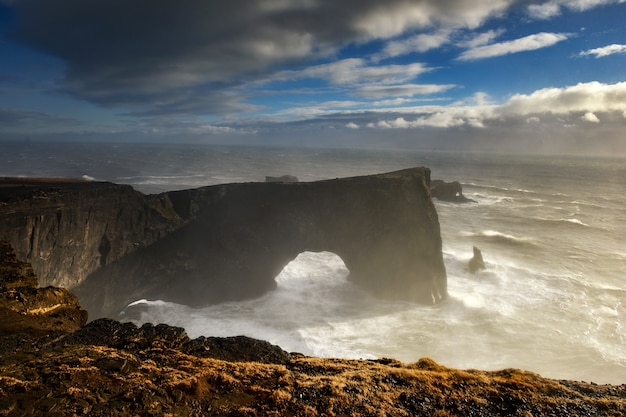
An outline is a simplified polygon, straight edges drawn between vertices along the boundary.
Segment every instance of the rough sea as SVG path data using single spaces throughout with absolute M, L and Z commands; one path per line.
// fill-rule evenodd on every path
M 477 203 L 457 204 L 435 201 L 442 232 L 444 258 L 448 276 L 449 299 L 435 306 L 383 300 L 364 292 L 346 279 L 349 272 L 339 257 L 329 252 L 300 254 L 276 278 L 279 288 L 257 299 L 213 305 L 198 309 L 157 300 L 137 300 L 120 315 L 136 322 L 166 323 L 184 327 L 191 337 L 243 335 L 265 339 L 286 349 L 310 355 L 355 358 L 392 357 L 409 363 L 427 356 L 448 367 L 487 369 L 520 368 L 553 378 L 620 384 L 626 382 L 626 160 L 617 158 L 499 155 L 474 153 L 395 150 L 337 150 L 231 147 L 186 145 L 0 143 L 0 176 L 75 177 L 129 184 L 145 194 L 229 182 L 263 181 L 266 175 L 292 174 L 304 181 L 377 173 L 418 166 L 430 166 L 433 179 L 462 182 L 465 195 Z M 487 269 L 471 276 L 466 269 L 474 245 L 481 248 Z

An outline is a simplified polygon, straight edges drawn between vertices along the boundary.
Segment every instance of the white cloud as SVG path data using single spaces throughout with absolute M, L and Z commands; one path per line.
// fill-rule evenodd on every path
M 359 125 L 353 122 L 350 122 L 345 125 L 347 128 L 354 129 L 359 129 Z
M 293 71 L 295 70 L 281 71 L 263 80 L 263 82 L 276 81 L 282 81 L 311 78 L 323 79 L 328 81 L 333 84 L 342 86 L 355 85 L 374 83 L 389 85 L 387 84 L 403 83 L 411 80 L 430 69 L 421 63 L 415 63 L 404 65 L 369 65 L 365 59 L 355 58 L 351 58 L 325 64 L 309 67 L 303 70 Z
M 362 2 L 354 4 L 355 14 L 361 14 L 360 18 L 355 21 L 354 26 L 362 33 L 364 38 L 390 38 L 401 34 L 410 29 L 431 27 L 464 28 L 472 29 L 478 27 L 488 18 L 502 13 L 516 1 L 512 0 L 422 0 L 422 1 L 364 2 L 378 5 L 363 10 Z
M 408 120 L 404 116 L 398 117 L 392 120 L 381 120 L 376 123 L 370 123 L 367 127 L 390 128 L 401 128 L 405 129 L 410 128 L 431 127 L 444 129 L 465 126 L 480 128 L 484 127 L 484 120 L 491 117 L 493 110 L 489 107 L 446 107 L 440 106 L 429 109 L 423 108 L 422 115 L 413 120 Z
M 471 49 L 491 43 L 495 39 L 504 33 L 505 31 L 503 28 L 498 30 L 492 30 L 482 33 L 476 34 L 470 38 L 465 40 L 458 43 L 458 46 L 465 48 L 471 48 Z
M 591 112 L 587 112 L 581 117 L 581 121 L 582 120 L 593 123 L 599 123 L 600 121 L 598 117 L 593 113 Z
M 392 41 L 387 44 L 378 58 L 384 58 L 400 56 L 415 52 L 425 52 L 429 50 L 437 48 L 450 42 L 453 31 L 445 29 L 447 30 L 441 30 L 434 33 L 427 33 L 415 35 L 406 39 Z
M 529 95 L 518 94 L 511 97 L 500 109 L 501 114 L 509 114 L 526 115 L 546 113 L 559 114 L 565 114 L 575 112 L 587 112 L 596 113 L 601 112 L 626 111 L 626 81 L 614 84 L 605 84 L 598 82 L 590 82 L 588 83 L 580 83 L 574 86 L 563 88 L 549 88 L 538 90 Z
M 535 18 L 543 20 L 548 19 L 560 15 L 561 11 L 560 12 L 561 6 L 556 2 L 553 1 L 542 4 L 534 4 L 528 6 L 528 11 L 530 15 Z
M 549 33 L 543 32 L 517 39 L 478 47 L 470 49 L 461 54 L 458 59 L 467 61 L 472 60 L 488 58 L 526 51 L 534 50 L 551 46 L 568 38 L 568 34 L 558 33 Z
M 613 44 L 607 46 L 588 50 L 580 53 L 579 56 L 586 56 L 595 55 L 596 58 L 604 57 L 615 54 L 626 54 L 626 45 L 618 44 Z
M 196 134 L 214 134 L 229 133 L 233 133 L 235 130 L 230 127 L 226 126 L 206 125 L 200 125 L 196 126 L 187 128 L 188 132 Z
M 523 121 L 527 124 L 538 124 L 550 115 L 567 118 L 571 116 L 590 123 L 600 123 L 600 119 L 597 115 L 617 112 L 626 118 L 626 82 L 614 84 L 605 84 L 597 82 L 591 82 L 563 88 L 551 88 L 538 90 L 528 95 L 515 95 L 502 105 L 488 104 L 486 98 L 481 96 L 462 101 L 452 106 L 425 106 L 419 107 L 387 109 L 386 111 L 396 114 L 405 114 L 390 120 L 380 120 L 369 124 L 370 127 L 389 128 L 408 128 L 427 127 L 446 128 L 464 126 L 482 128 L 489 123 L 506 123 L 513 120 Z M 412 113 L 417 115 L 415 119 L 409 118 Z
M 551 0 L 541 4 L 533 4 L 528 6 L 528 12 L 531 17 L 538 19 L 548 19 L 561 14 L 561 8 L 567 8 L 571 10 L 580 12 L 603 5 L 624 3 L 626 0 Z

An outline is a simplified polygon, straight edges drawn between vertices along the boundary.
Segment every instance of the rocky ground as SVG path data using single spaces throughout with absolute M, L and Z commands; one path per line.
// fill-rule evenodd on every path
M 410 365 L 389 359 L 361 360 L 322 359 L 287 353 L 269 343 L 243 337 L 189 339 L 183 329 L 164 325 L 136 327 L 132 324 L 103 319 L 83 325 L 86 315 L 69 292 L 52 288 L 36 288 L 36 279 L 29 266 L 16 260 L 7 244 L 0 247 L 0 416 L 141 416 L 145 415 L 174 416 L 620 416 L 626 415 L 626 385 L 603 385 L 547 379 L 536 374 L 513 369 L 491 372 L 445 368 L 426 358 Z

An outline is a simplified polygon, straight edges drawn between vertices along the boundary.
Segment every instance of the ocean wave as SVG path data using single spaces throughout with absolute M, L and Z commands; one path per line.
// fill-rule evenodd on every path
M 127 182 L 138 183 L 160 183 L 158 184 L 167 183 L 175 183 L 192 179 L 199 179 L 206 178 L 206 176 L 201 174 L 191 174 L 189 175 L 156 175 L 134 176 L 118 177 L 117 179 L 121 181 Z
M 479 232 L 462 232 L 461 235 L 465 237 L 479 238 L 484 241 L 488 241 L 496 243 L 502 243 L 512 245 L 534 245 L 533 239 L 528 237 L 518 237 L 513 235 L 500 232 L 493 230 L 484 230 Z
M 538 221 L 552 224 L 561 225 L 571 225 L 574 227 L 593 227 L 588 224 L 578 219 L 571 217 L 564 217 L 566 218 L 554 219 L 545 218 L 541 218 L 535 219 Z
M 504 203 L 509 204 L 515 204 L 515 199 L 511 197 L 506 196 L 492 195 L 480 193 L 473 193 L 469 194 L 465 193 L 466 197 L 470 198 L 477 202 L 480 205 L 492 205 Z
M 565 218 L 557 220 L 561 222 L 566 222 L 579 225 L 582 226 L 589 227 L 589 225 L 575 218 Z
M 512 193 L 533 194 L 540 194 L 536 191 L 523 188 L 506 187 L 502 186 L 482 184 L 478 184 L 469 182 L 471 183 L 462 183 L 462 186 L 467 186 L 479 189 L 492 190 L 502 191 L 509 193 L 514 192 Z

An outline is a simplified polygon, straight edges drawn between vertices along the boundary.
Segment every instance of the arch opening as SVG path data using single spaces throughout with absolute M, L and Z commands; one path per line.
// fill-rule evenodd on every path
M 282 288 L 286 289 L 293 288 L 302 289 L 305 287 L 318 286 L 323 284 L 346 283 L 350 272 L 341 257 L 335 253 L 328 251 L 321 251 L 317 252 L 309 251 L 304 251 L 299 254 L 282 269 L 275 279 L 278 288 Z

